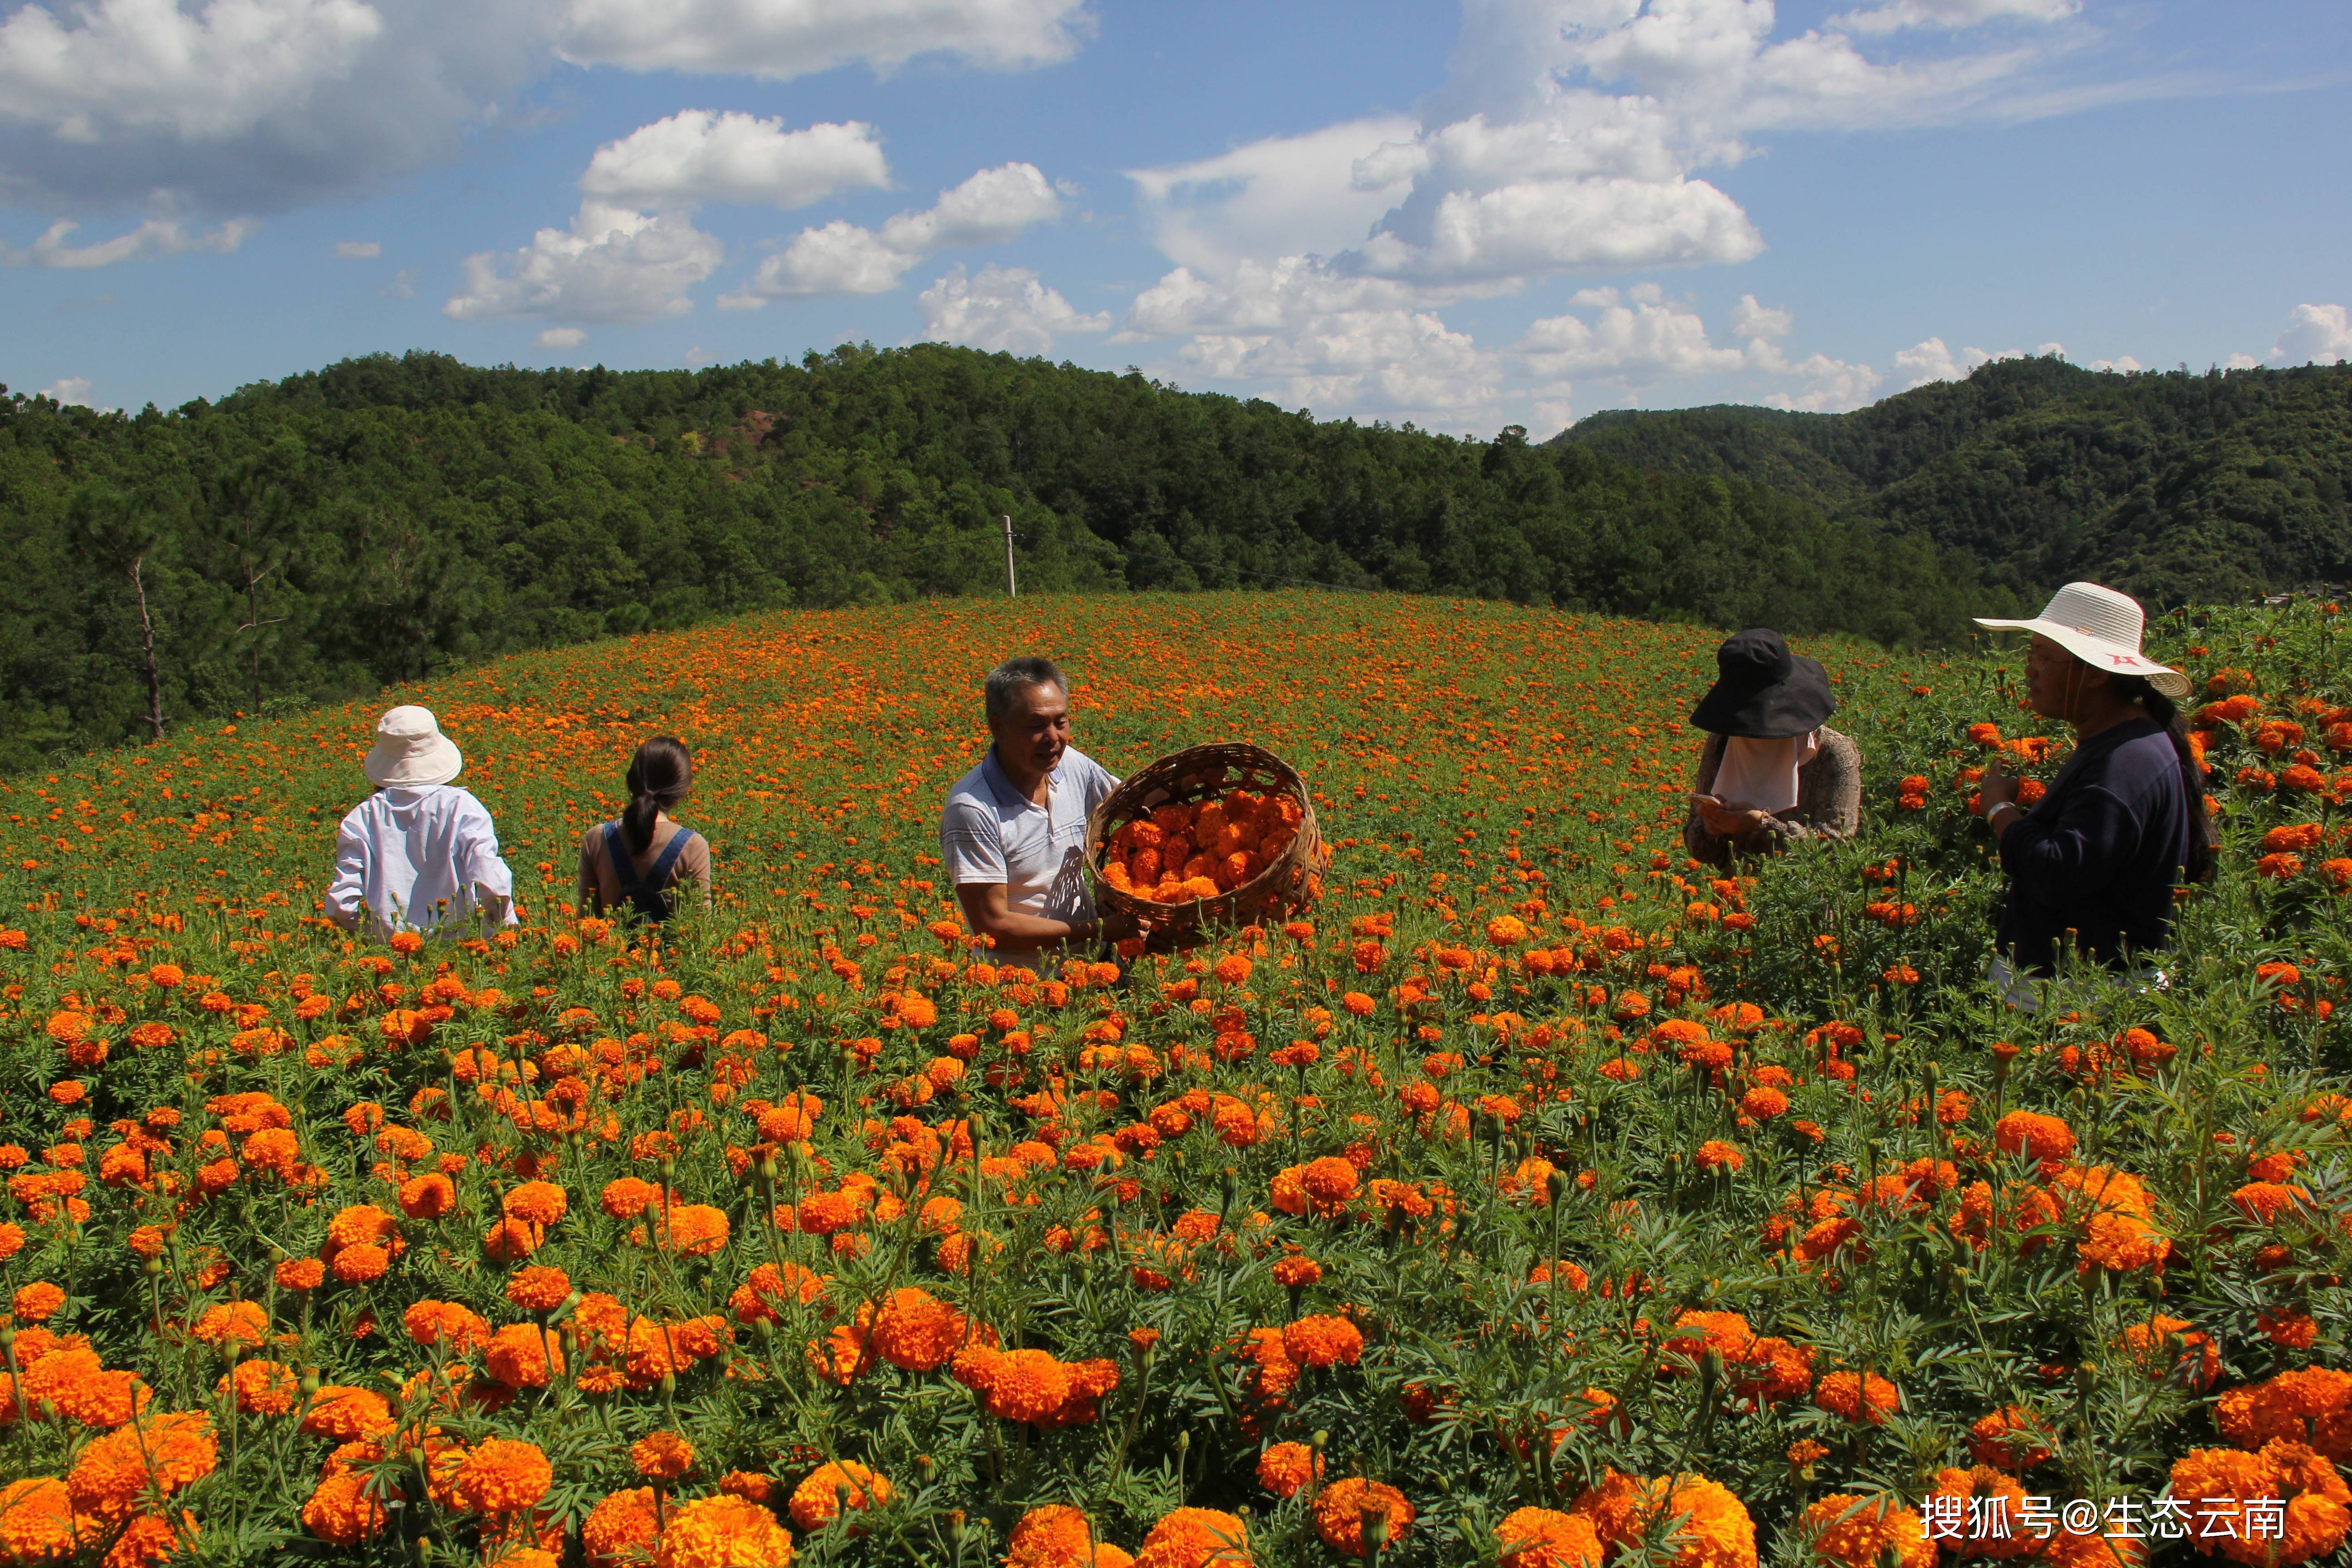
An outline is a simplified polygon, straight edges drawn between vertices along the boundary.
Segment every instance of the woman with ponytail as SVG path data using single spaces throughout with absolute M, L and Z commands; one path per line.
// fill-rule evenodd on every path
M 1996 937 L 1996 946 L 2016 971 L 2039 976 L 2053 975 L 2068 932 L 2084 958 L 2109 967 L 2125 968 L 2168 945 L 2177 887 L 2209 876 L 2214 849 L 2200 765 L 2194 758 L 2176 705 L 2192 690 L 2187 677 L 2142 655 L 2143 614 L 2137 601 L 2099 585 L 2076 582 L 2061 590 L 2033 621 L 1982 620 L 1979 625 L 2033 632 L 2026 669 L 2027 696 L 2035 711 L 2073 727 L 2078 743 L 2042 798 L 2030 812 L 2016 805 L 2017 783 L 1996 759 L 1983 779 L 1983 804 L 2011 883 Z
M 631 800 L 620 819 L 592 828 L 582 843 L 576 903 L 602 914 L 626 902 L 636 915 L 659 923 L 674 912 L 673 889 L 682 883 L 695 883 L 707 908 L 711 895 L 709 847 L 700 836 L 678 826 L 668 814 L 691 795 L 692 757 L 681 742 L 667 735 L 644 741 L 635 754 L 625 778 Z

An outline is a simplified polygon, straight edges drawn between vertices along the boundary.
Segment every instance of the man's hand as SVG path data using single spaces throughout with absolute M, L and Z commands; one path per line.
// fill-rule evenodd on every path
M 1097 934 L 1102 940 L 1117 942 L 1133 939 L 1148 940 L 1153 932 L 1156 924 L 1149 918 L 1114 910 L 1097 921 Z
M 1712 795 L 1699 795 L 1693 798 L 1703 826 L 1710 835 L 1725 837 L 1741 837 L 1762 829 L 1769 815 L 1761 811 L 1728 805 Z

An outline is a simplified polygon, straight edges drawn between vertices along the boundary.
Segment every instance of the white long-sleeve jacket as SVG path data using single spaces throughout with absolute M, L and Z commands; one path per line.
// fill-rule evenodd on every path
M 446 784 L 380 790 L 348 814 L 339 827 L 336 877 L 323 899 L 327 914 L 348 925 L 364 909 L 384 931 L 429 931 L 439 925 L 464 923 L 486 895 L 505 901 L 504 923 L 517 923 L 511 871 L 501 858 L 492 818 L 481 803 L 463 787 Z

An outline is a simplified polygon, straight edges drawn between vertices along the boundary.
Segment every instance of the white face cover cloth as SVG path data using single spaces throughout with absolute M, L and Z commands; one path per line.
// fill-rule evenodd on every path
M 1769 740 L 1734 736 L 1727 737 L 1711 794 L 1728 806 L 1776 814 L 1795 806 L 1799 797 L 1799 771 L 1819 750 L 1819 730 L 1801 736 Z

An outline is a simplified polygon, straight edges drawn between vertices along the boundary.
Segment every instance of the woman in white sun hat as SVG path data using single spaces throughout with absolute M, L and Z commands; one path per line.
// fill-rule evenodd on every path
M 2016 805 L 2017 783 L 1997 756 L 1982 781 L 1983 805 L 2011 882 L 1996 933 L 1996 948 L 2014 970 L 2039 976 L 2053 975 L 2068 931 L 2084 958 L 2108 967 L 2126 967 L 2167 947 L 2178 885 L 2203 879 L 2210 866 L 2213 842 L 2201 775 L 2175 705 L 2193 689 L 2188 677 L 2142 654 L 2143 612 L 2136 600 L 2098 584 L 2068 584 L 2031 620 L 1982 619 L 1979 626 L 2033 633 L 2025 671 L 2028 698 L 2035 712 L 2073 726 L 2077 744 L 2042 799 L 2028 812 Z
M 476 910 L 493 923 L 517 924 L 511 871 L 500 857 L 492 816 L 474 795 L 452 783 L 464 766 L 459 749 L 440 732 L 434 713 L 419 706 L 400 706 L 383 714 L 362 767 L 377 790 L 343 818 L 337 843 L 337 875 L 323 899 L 327 918 L 349 931 L 366 925 L 375 934 L 470 925 Z

